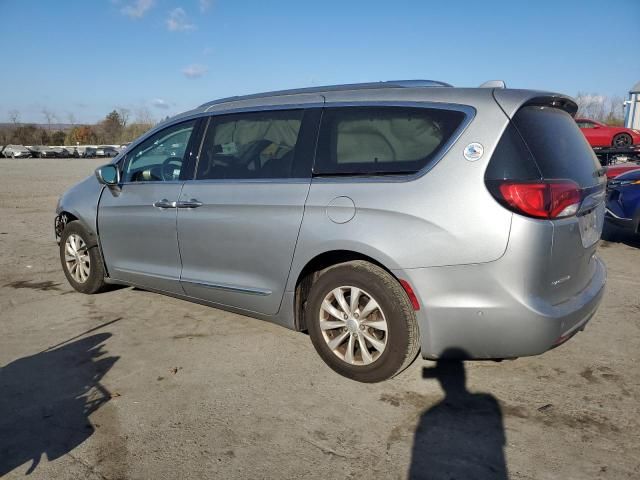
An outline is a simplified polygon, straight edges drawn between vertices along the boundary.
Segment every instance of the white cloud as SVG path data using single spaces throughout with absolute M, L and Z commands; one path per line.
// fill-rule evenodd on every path
M 200 5 L 200 8 L 201 12 L 205 12 L 211 8 L 213 4 L 213 0 L 201 0 L 199 1 Z
M 178 7 L 171 11 L 167 20 L 166 19 L 166 24 L 169 31 L 188 31 L 193 30 L 196 28 L 194 24 L 190 23 L 190 21 L 184 9 Z
M 170 107 L 169 103 L 165 100 L 161 98 L 157 98 L 152 100 L 152 105 L 156 108 L 165 110 L 170 108 Z
M 140 18 L 144 16 L 148 10 L 152 8 L 156 0 L 136 0 L 132 3 L 127 5 L 121 9 L 121 13 L 128 16 L 132 18 Z
M 209 69 L 205 65 L 197 64 L 193 64 L 183 68 L 182 73 L 188 78 L 197 78 L 201 77 L 207 73 Z

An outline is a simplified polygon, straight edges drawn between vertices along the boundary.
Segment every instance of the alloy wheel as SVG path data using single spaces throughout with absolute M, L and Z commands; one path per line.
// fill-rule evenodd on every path
M 334 289 L 327 294 L 322 302 L 319 314 L 319 323 L 322 335 L 330 350 L 339 358 L 352 365 L 368 365 L 378 360 L 386 348 L 388 337 L 388 325 L 384 314 L 378 303 L 369 293 L 355 286 L 343 286 Z
M 631 137 L 630 136 L 625 134 L 621 134 L 621 135 L 616 136 L 614 140 L 614 146 L 619 147 L 625 147 L 631 145 L 632 141 Z
M 76 282 L 83 283 L 87 280 L 90 274 L 90 258 L 87 245 L 81 237 L 75 233 L 68 236 L 65 243 L 65 264 L 68 271 Z

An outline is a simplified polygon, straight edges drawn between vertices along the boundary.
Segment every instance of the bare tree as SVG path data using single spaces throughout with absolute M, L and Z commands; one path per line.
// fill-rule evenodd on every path
M 117 111 L 120 116 L 121 122 L 123 128 L 126 128 L 127 125 L 130 117 L 130 109 L 122 107 L 120 107 L 116 109 L 118 110 Z
M 8 111 L 9 118 L 14 125 L 17 126 L 20 122 L 20 113 L 17 109 L 13 109 Z
M 57 117 L 56 116 L 53 112 L 46 107 L 43 107 L 42 111 L 41 112 L 45 117 L 48 125 L 48 129 L 50 132 L 51 128 L 51 124 L 55 121 Z
M 68 112 L 67 114 L 67 118 L 69 122 L 72 126 L 75 126 L 76 122 L 76 118 L 74 114 L 72 112 Z
M 624 124 L 624 99 L 619 96 L 613 96 L 610 100 L 608 112 L 607 117 L 605 120 L 606 123 L 612 125 L 620 125 L 620 126 Z
M 156 124 L 149 109 L 145 106 L 141 106 L 136 109 L 135 116 L 135 122 L 139 124 L 150 125 Z
M 624 115 L 623 112 L 623 100 L 619 97 L 611 97 L 594 93 L 590 94 L 580 92 L 575 97 L 578 108 L 577 116 L 591 119 L 609 124 L 622 124 Z

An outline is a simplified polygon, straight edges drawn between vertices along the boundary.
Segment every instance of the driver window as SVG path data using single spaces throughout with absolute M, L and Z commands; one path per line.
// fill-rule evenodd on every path
M 194 128 L 196 121 L 193 120 L 171 126 L 155 134 L 127 153 L 127 161 L 123 177 L 123 182 L 170 181 L 179 179 L 188 143 Z

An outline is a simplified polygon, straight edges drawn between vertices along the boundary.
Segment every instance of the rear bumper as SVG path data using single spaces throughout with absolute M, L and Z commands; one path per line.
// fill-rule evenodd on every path
M 463 350 L 469 358 L 485 359 L 510 358 L 540 354 L 562 343 L 582 329 L 593 316 L 602 298 L 606 281 L 606 267 L 595 255 L 592 260 L 596 263 L 591 281 L 582 291 L 558 305 L 553 305 L 541 298 L 525 295 L 517 281 L 502 281 L 494 263 L 404 270 L 393 272 L 400 278 L 408 280 L 419 298 L 421 309 L 417 311 L 421 333 L 422 356 L 426 358 L 439 358 L 449 349 Z M 517 277 L 521 277 L 524 272 L 518 272 Z

